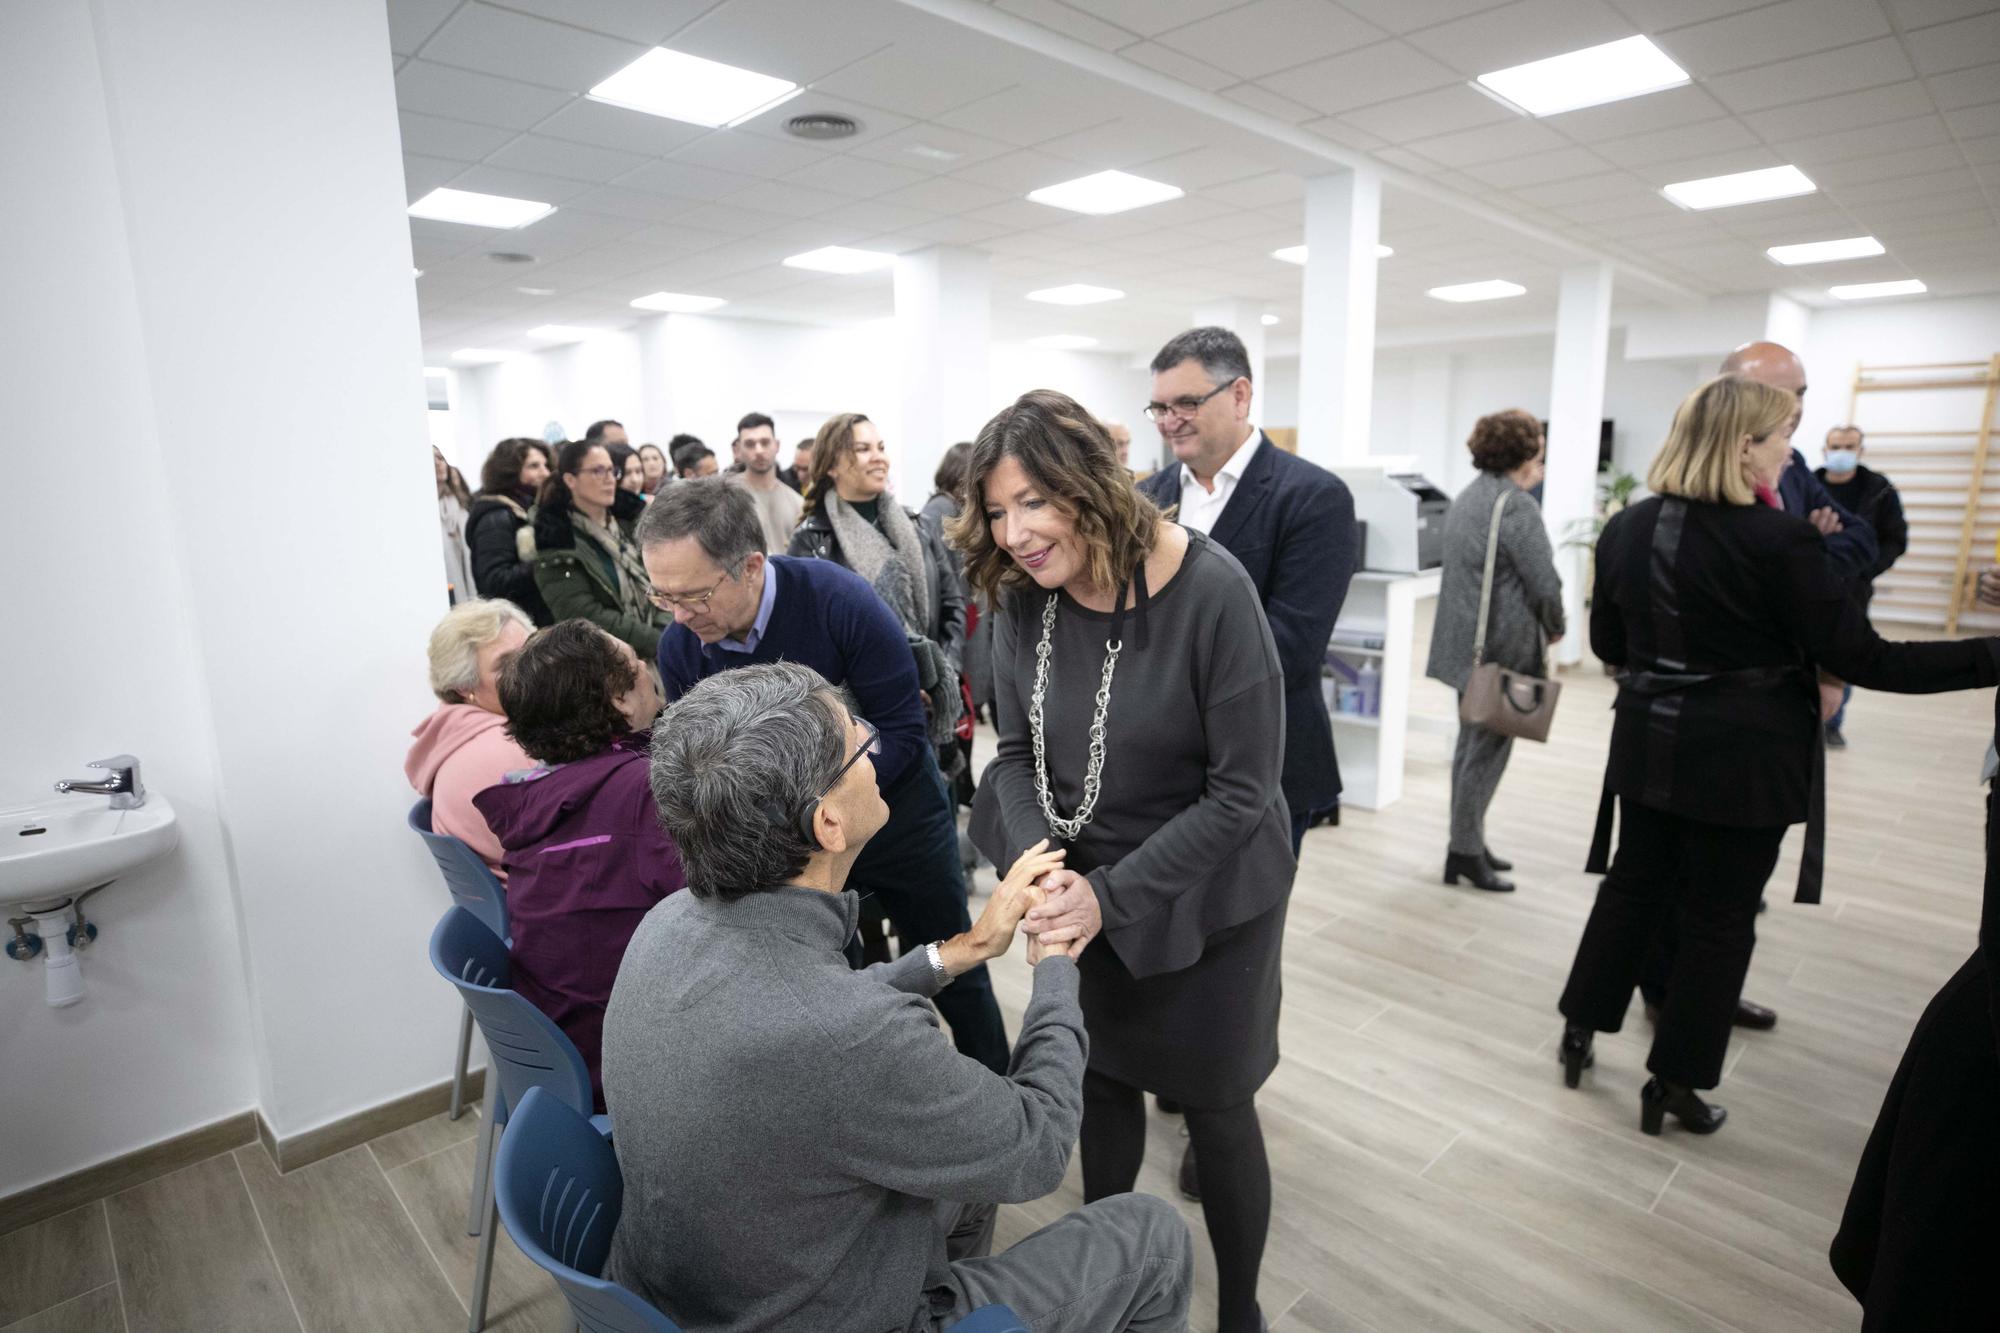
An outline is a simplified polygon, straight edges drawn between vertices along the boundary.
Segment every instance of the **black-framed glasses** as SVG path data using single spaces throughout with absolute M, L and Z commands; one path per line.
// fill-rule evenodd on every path
M 682 596 L 663 593 L 649 588 L 647 595 L 649 602 L 657 608 L 671 612 L 677 609 L 685 609 L 693 614 L 706 614 L 714 595 L 723 584 L 736 577 L 740 571 L 740 567 L 735 570 L 727 570 L 718 581 L 702 593 Z
M 1184 396 L 1169 403 L 1150 402 L 1142 410 L 1152 421 L 1159 422 L 1170 415 L 1185 419 L 1192 418 L 1204 404 L 1233 386 L 1237 380 L 1233 379 L 1198 397 Z
M 846 774 L 866 755 L 879 755 L 881 748 L 879 730 L 864 718 L 854 717 L 853 721 L 866 732 L 865 739 L 800 813 L 799 827 L 809 843 L 815 841 L 812 826 L 812 815 L 821 803 L 839 784 Z

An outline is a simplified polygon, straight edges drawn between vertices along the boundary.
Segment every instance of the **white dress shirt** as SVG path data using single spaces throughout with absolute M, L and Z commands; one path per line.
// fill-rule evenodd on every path
M 1186 527 L 1208 535 L 1219 519 L 1261 438 L 1261 431 L 1251 423 L 1248 436 L 1216 473 L 1213 492 L 1203 486 L 1186 464 L 1181 464 L 1181 497 L 1177 521 Z

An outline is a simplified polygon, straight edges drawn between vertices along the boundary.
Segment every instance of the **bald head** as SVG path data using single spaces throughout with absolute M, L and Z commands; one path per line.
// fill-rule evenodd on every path
M 1799 404 L 1783 432 L 1788 439 L 1796 429 L 1802 415 L 1803 399 L 1807 389 L 1806 374 L 1802 363 L 1796 354 L 1782 345 L 1767 341 L 1753 341 L 1737 347 L 1721 362 L 1720 373 L 1741 375 L 1748 379 L 1792 394 Z

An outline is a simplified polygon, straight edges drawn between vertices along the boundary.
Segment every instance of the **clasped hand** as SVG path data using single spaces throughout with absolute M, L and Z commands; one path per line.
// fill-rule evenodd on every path
M 984 957 L 993 958 L 1005 953 L 1017 928 L 1029 934 L 1029 964 L 1057 954 L 1075 959 L 1101 928 L 1101 916 L 1094 892 L 1086 878 L 1061 866 L 1066 854 L 1062 849 L 1050 850 L 1047 838 L 1024 851 L 998 885 L 973 929 Z

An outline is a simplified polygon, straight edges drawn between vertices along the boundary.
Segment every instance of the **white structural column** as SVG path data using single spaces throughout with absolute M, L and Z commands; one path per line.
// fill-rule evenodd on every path
M 910 507 L 920 506 L 928 495 L 939 458 L 954 441 L 972 438 L 989 416 L 990 264 L 986 254 L 945 246 L 899 256 L 894 271 L 895 317 L 901 404 L 900 439 L 889 441 L 893 482 L 900 499 Z
M 1595 510 L 1598 452 L 1604 401 L 1612 278 L 1609 264 L 1593 263 L 1565 269 L 1561 274 L 1550 400 L 1551 406 L 1543 514 L 1564 586 L 1564 610 L 1570 633 L 1555 650 L 1556 661 L 1572 664 L 1580 660 L 1584 635 L 1585 571 L 1589 568 L 1585 546 L 1564 546 L 1565 538 L 1586 532 Z
M 1305 227 L 1308 261 L 1303 270 L 1299 390 L 1300 454 L 1325 467 L 1370 456 L 1377 292 L 1376 249 L 1380 230 L 1381 180 L 1374 172 L 1351 171 L 1309 179 L 1305 188 Z
M 1248 356 L 1255 393 L 1252 409 L 1253 420 L 1257 425 L 1274 424 L 1264 410 L 1262 396 L 1265 385 L 1265 337 L 1261 303 L 1240 299 L 1232 299 L 1197 305 L 1193 312 L 1194 327 L 1218 326 L 1234 331 L 1244 344 Z

